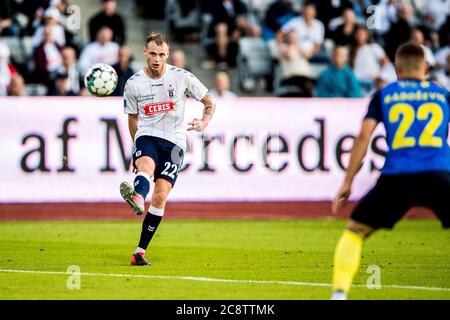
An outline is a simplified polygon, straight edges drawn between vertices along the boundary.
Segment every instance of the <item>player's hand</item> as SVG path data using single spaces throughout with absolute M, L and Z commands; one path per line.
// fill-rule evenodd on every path
M 338 210 L 346 204 L 351 193 L 351 184 L 345 183 L 343 183 L 345 184 L 341 187 L 333 200 L 332 205 L 332 212 L 335 216 L 337 214 Z
M 206 127 L 206 123 L 203 121 L 199 119 L 193 119 L 192 121 L 188 123 L 189 126 L 187 130 L 189 131 L 194 130 L 199 132 L 203 131 Z

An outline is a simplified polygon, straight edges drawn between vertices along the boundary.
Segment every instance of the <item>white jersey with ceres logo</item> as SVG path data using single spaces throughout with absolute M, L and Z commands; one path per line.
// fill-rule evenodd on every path
M 184 118 L 185 110 L 185 101 L 188 96 L 200 101 L 204 98 L 208 90 L 193 74 L 185 70 L 166 64 L 166 70 L 162 77 L 156 80 L 150 78 L 143 69 L 134 74 L 125 84 L 124 93 L 124 112 L 127 114 L 138 114 L 138 129 L 135 136 L 135 140 L 139 137 L 144 135 L 153 136 L 165 139 L 174 143 L 186 151 L 186 136 L 187 124 Z

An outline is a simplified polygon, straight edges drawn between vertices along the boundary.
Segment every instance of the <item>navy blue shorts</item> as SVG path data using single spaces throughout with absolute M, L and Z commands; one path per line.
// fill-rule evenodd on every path
M 135 148 L 133 152 L 133 165 L 136 169 L 135 162 L 136 160 L 143 156 L 147 156 L 153 159 L 156 165 L 154 176 L 154 181 L 161 178 L 170 182 L 174 186 L 180 169 L 182 165 L 184 156 L 184 151 L 177 145 L 167 140 L 161 138 L 150 136 L 140 136 L 135 143 Z
M 351 215 L 351 219 L 369 226 L 375 229 L 383 228 L 390 229 L 401 219 L 410 208 L 417 206 L 422 206 L 431 209 L 441 222 L 444 228 L 450 228 L 450 203 L 449 199 L 450 191 L 450 173 L 446 172 L 426 172 L 421 173 L 390 175 L 381 175 L 376 184 L 358 203 Z

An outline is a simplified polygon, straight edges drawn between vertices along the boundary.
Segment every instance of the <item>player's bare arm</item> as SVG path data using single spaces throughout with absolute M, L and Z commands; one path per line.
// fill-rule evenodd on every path
M 366 118 L 362 123 L 361 127 L 360 132 L 357 137 L 352 148 L 349 164 L 346 174 L 344 182 L 333 200 L 332 206 L 332 210 L 333 214 L 336 214 L 339 208 L 343 206 L 347 201 L 350 196 L 351 192 L 351 187 L 355 176 L 361 168 L 362 161 L 366 155 L 369 143 L 373 133 L 377 125 L 377 121 L 370 118 Z
M 138 115 L 136 114 L 129 114 L 128 117 L 128 125 L 130 134 L 133 141 L 138 128 Z
M 216 106 L 211 96 L 207 95 L 200 101 L 202 102 L 204 106 L 203 115 L 202 119 L 194 119 L 190 122 L 187 124 L 191 126 L 186 129 L 189 131 L 194 130 L 200 132 L 204 130 L 206 128 L 214 113 Z

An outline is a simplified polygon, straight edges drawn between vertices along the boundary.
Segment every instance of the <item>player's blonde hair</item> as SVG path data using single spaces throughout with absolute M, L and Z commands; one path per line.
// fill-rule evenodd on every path
M 155 42 L 158 46 L 162 46 L 164 42 L 169 48 L 169 42 L 167 38 L 161 34 L 159 33 L 153 33 L 153 32 L 149 34 L 146 39 L 146 46 L 151 42 Z
M 396 64 L 400 66 L 403 71 L 410 71 L 421 70 L 425 61 L 425 54 L 424 50 L 421 45 L 408 42 L 399 47 L 396 52 L 395 58 Z

